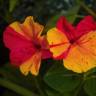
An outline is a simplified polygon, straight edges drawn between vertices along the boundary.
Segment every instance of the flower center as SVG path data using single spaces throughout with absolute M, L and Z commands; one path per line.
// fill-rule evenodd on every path
M 70 40 L 71 45 L 72 44 L 77 40 L 72 40 L 74 39 Z
M 36 50 L 40 50 L 41 48 L 41 46 L 38 40 L 36 39 L 34 39 L 32 43 L 33 43 L 33 44 L 36 49 Z
M 36 49 L 40 50 L 41 49 L 41 45 L 37 44 L 35 44 Z

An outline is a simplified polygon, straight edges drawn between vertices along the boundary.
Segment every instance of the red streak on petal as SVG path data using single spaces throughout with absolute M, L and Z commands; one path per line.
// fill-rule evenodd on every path
M 27 26 L 22 25 L 20 26 L 23 31 L 23 32 L 28 39 L 31 40 L 32 40 L 33 33 L 31 33 L 31 30 L 29 35 L 28 30 L 26 27 Z
M 72 46 L 70 45 L 67 49 L 67 50 L 63 52 L 60 56 L 54 57 L 54 59 L 58 60 L 62 59 L 66 59 L 66 58 L 68 55 L 69 51 L 71 51 Z
M 65 44 L 68 44 L 68 42 L 63 42 L 65 43 L 54 44 L 50 45 L 50 48 L 58 46 Z

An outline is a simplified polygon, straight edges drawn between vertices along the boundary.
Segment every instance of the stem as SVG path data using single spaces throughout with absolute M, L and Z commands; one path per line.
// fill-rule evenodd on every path
M 1 86 L 9 89 L 23 96 L 39 96 L 37 95 L 34 93 L 33 93 L 27 89 L 18 85 L 11 82 L 5 79 L 1 78 L 0 79 L 0 84 Z
M 36 77 L 34 77 L 34 80 L 37 88 L 40 94 L 40 96 L 45 96 L 44 92 L 42 91 L 40 86 Z
M 83 76 L 82 80 L 79 85 L 79 87 L 77 87 L 76 91 L 74 95 L 74 96 L 78 96 L 78 95 L 81 90 L 82 86 L 83 86 L 85 81 L 87 77 L 86 76 L 88 75 L 84 74 L 83 75 Z
M 96 17 L 96 13 L 92 10 L 85 4 L 83 4 L 85 3 L 79 0 L 78 1 L 78 3 L 90 14 L 95 17 Z
M 79 93 L 84 83 L 83 81 L 82 81 L 79 86 L 76 90 L 75 94 L 74 95 L 74 96 L 78 96 Z

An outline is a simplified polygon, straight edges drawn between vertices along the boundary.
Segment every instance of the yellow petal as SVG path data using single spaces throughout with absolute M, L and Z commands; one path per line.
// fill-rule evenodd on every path
M 26 76 L 26 74 L 27 76 L 30 71 L 30 69 L 32 65 L 33 59 L 33 55 L 31 58 L 20 65 L 20 70 L 22 73 L 23 74 Z
M 30 72 L 34 75 L 38 75 L 40 67 L 41 61 L 41 53 L 38 52 L 35 54 L 28 60 L 22 64 L 21 63 L 20 70 L 25 76 L 28 75 L 29 71 Z
M 32 36 L 32 32 L 28 31 L 28 29 L 18 22 L 14 22 L 8 26 L 10 26 L 10 27 L 18 33 L 23 36 L 27 39 L 31 40 L 32 38 L 31 34 Z M 29 35 L 29 33 L 30 33 L 30 34 Z
M 15 31 L 24 36 L 28 39 L 31 39 L 36 37 L 37 35 L 40 36 L 42 31 L 43 31 L 43 26 L 36 22 L 35 23 L 32 16 L 28 16 L 25 20 L 24 23 L 14 22 L 11 24 L 10 23 L 10 27 L 14 29 Z
M 67 57 L 64 61 L 64 66 L 68 69 L 78 73 L 86 72 L 91 69 L 95 67 L 96 67 L 96 32 L 88 32 L 90 33 L 86 34 L 80 38 L 78 42 L 79 42 L 79 45 L 77 45 L 71 49 Z
M 8 25 L 18 33 L 24 36 L 25 36 L 25 35 L 21 27 L 21 24 L 20 23 L 16 21 L 16 22 L 11 23 L 13 24 Z
M 28 16 L 25 20 L 23 24 L 22 25 L 24 29 L 23 30 L 27 29 L 25 30 L 27 31 L 26 34 L 27 35 L 31 38 L 33 37 L 33 33 L 35 29 L 34 26 L 34 21 L 32 16 Z
M 39 52 L 37 53 L 33 56 L 33 63 L 31 67 L 30 72 L 34 75 L 38 75 L 41 63 L 41 53 Z
M 53 53 L 53 57 L 56 57 L 60 55 L 67 50 L 70 45 L 68 40 L 66 36 L 61 32 L 56 29 L 57 28 L 53 28 L 47 32 L 47 38 L 49 45 L 53 46 L 49 48 L 51 49 L 49 50 Z
M 29 36 L 38 36 L 36 35 L 40 36 L 42 32 L 44 27 L 38 23 L 36 21 L 35 23 L 32 16 L 28 16 L 25 20 L 23 24 L 23 26 L 27 28 L 28 32 L 27 32 Z
M 44 26 L 39 24 L 39 23 L 35 22 L 37 23 L 34 23 L 35 29 L 36 34 L 35 32 L 36 36 L 38 36 L 39 37 L 43 31 L 44 27 Z

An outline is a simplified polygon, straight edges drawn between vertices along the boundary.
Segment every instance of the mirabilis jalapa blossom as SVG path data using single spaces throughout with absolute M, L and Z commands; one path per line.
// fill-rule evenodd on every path
M 57 22 L 56 27 L 55 27 L 51 29 L 47 32 L 47 39 L 49 43 L 50 47 L 50 50 L 53 54 L 54 59 L 60 59 L 62 60 L 63 58 L 63 63 L 66 68 L 75 72 L 80 73 L 86 72 L 92 68 L 96 67 L 96 23 L 91 16 L 87 16 L 82 20 L 78 23 L 76 27 L 74 27 L 69 23 L 68 22 L 65 17 L 61 16 Z
M 52 55 L 50 51 L 49 52 L 49 48 L 47 40 L 45 35 L 41 36 L 41 34 L 43 30 L 44 27 L 38 23 L 34 21 L 32 16 L 28 16 L 25 20 L 24 23 L 14 22 L 8 26 L 4 32 L 3 39 L 6 47 L 10 49 L 10 58 L 11 64 L 15 65 L 20 67 L 21 72 L 25 75 L 27 75 L 30 71 L 33 75 L 37 75 L 39 71 L 41 62 L 42 59 L 46 59 L 51 57 Z

